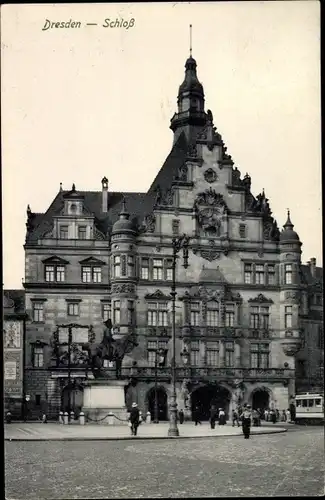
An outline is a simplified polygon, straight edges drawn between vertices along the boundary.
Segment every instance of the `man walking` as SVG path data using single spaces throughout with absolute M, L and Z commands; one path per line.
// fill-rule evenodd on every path
M 140 413 L 136 402 L 132 403 L 132 408 L 130 414 L 129 421 L 131 425 L 131 435 L 137 436 L 137 430 L 139 425 L 140 419 Z
M 239 417 L 238 413 L 236 409 L 233 409 L 232 412 L 232 427 L 235 427 L 235 423 L 237 423 L 237 427 L 239 427 L 240 426 L 239 421 Z
M 215 424 L 217 417 L 217 411 L 215 407 L 215 406 L 212 405 L 210 411 L 210 423 L 211 429 L 213 429 L 215 428 Z
M 243 412 L 242 419 L 242 428 L 245 439 L 249 439 L 250 435 L 251 423 L 251 412 L 250 405 L 247 405 Z
M 198 423 L 199 424 L 201 425 L 200 416 L 200 410 L 198 406 L 196 406 L 193 412 L 194 422 L 196 427 Z

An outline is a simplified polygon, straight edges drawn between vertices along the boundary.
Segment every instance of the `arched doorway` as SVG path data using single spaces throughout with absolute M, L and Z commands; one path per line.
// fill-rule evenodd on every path
M 157 389 L 158 412 L 159 421 L 164 421 L 168 420 L 168 408 L 167 395 L 166 391 L 164 387 L 159 386 Z M 154 387 L 148 391 L 148 411 L 150 411 L 152 420 L 154 419 L 155 413 L 155 387 Z
M 256 390 L 255 390 L 252 395 L 252 408 L 257 410 L 258 409 L 262 410 L 263 414 L 265 410 L 269 408 L 270 404 L 270 395 L 268 390 L 264 388 L 260 388 Z
M 69 411 L 69 392 L 70 394 L 70 411 L 73 411 L 75 415 L 75 418 L 78 418 L 80 413 L 83 406 L 83 388 L 78 385 L 71 385 L 65 387 L 62 392 L 61 402 L 62 404 L 62 411 Z
M 193 410 L 197 407 L 199 407 L 202 420 L 208 420 L 210 416 L 210 411 L 212 404 L 218 409 L 223 408 L 226 414 L 226 419 L 229 420 L 229 408 L 231 397 L 230 392 L 225 388 L 219 385 L 215 384 L 208 384 L 193 390 L 191 397 L 191 409 L 193 415 Z

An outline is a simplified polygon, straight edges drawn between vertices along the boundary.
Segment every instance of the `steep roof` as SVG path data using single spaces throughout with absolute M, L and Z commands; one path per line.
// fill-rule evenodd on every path
M 315 267 L 315 276 L 312 276 L 310 266 L 308 265 L 302 265 L 301 268 L 302 278 L 305 284 L 312 285 L 310 286 L 320 284 L 322 288 L 323 286 L 323 268 L 319 267 Z

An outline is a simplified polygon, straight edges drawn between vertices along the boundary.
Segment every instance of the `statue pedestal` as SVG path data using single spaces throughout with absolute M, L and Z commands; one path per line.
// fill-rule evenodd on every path
M 84 385 L 84 402 L 82 410 L 90 423 L 95 423 L 103 425 L 127 425 L 128 413 L 125 404 L 125 393 L 124 388 L 127 382 L 118 380 L 97 379 L 86 382 Z M 113 413 L 115 417 L 111 418 L 107 416 L 109 412 Z

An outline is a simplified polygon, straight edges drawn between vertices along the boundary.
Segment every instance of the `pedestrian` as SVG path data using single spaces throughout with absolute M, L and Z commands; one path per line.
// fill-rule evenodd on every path
M 291 421 L 291 415 L 289 407 L 286 411 L 286 420 L 289 424 Z
M 275 410 L 276 414 L 276 421 L 280 421 L 280 413 L 278 409 Z
M 219 408 L 219 425 L 225 425 L 226 423 L 226 416 L 224 411 L 223 408 Z
M 282 422 L 286 422 L 287 421 L 287 417 L 286 412 L 283 408 L 282 412 L 281 419 Z
M 194 422 L 196 427 L 198 423 L 199 424 L 201 425 L 200 416 L 200 410 L 198 406 L 196 406 L 193 412 Z
M 237 423 L 237 427 L 239 427 L 240 426 L 239 421 L 239 417 L 238 413 L 234 408 L 232 411 L 232 427 L 236 426 L 235 425 L 235 423 Z
M 269 414 L 269 410 L 267 409 L 265 409 L 264 414 L 264 418 L 266 422 L 268 422 Z
M 47 423 L 47 417 L 46 413 L 43 413 L 42 416 L 42 423 Z
M 210 424 L 212 430 L 213 428 L 214 430 L 217 417 L 217 411 L 215 407 L 215 406 L 212 405 L 210 411 Z
M 12 419 L 12 415 L 10 411 L 7 411 L 6 416 L 6 423 L 9 424 L 10 424 Z
M 270 412 L 270 421 L 273 422 L 274 425 L 276 422 L 276 413 L 274 409 L 273 408 Z
M 244 436 L 245 439 L 249 439 L 250 435 L 251 421 L 251 417 L 252 417 L 250 405 L 247 405 L 243 412 L 242 419 L 242 428 Z
M 180 409 L 178 416 L 179 416 L 179 423 L 182 424 L 183 424 L 184 420 L 184 414 L 183 409 Z
M 137 430 L 139 426 L 140 420 L 140 414 L 137 403 L 133 402 L 135 403 L 132 403 L 132 406 L 130 414 L 129 419 L 131 430 L 131 435 L 137 436 Z
M 252 414 L 253 426 L 257 427 L 258 425 L 258 417 L 259 417 L 258 413 L 256 409 L 255 408 L 252 412 Z

